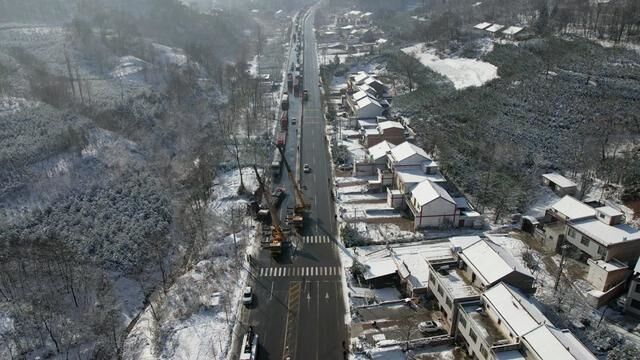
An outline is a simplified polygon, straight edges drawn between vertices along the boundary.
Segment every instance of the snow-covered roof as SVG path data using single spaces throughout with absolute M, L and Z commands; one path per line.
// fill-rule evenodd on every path
M 483 22 L 474 26 L 475 29 L 483 30 L 487 28 L 493 24 L 489 22 Z
M 481 240 L 482 239 L 478 236 L 458 236 L 454 237 L 448 238 L 452 249 L 456 248 L 458 249 L 462 249 L 468 246 Z
M 370 96 L 368 93 L 362 90 L 361 90 L 352 94 L 352 97 L 355 102 L 356 102 L 362 99 Z
M 380 134 L 378 129 L 376 128 L 366 128 L 362 130 L 365 136 L 368 135 L 378 135 Z
M 358 126 L 363 129 L 372 128 L 377 128 L 378 124 L 375 120 L 365 119 L 361 119 L 363 120 L 358 120 Z
M 366 12 L 362 14 L 361 17 L 368 17 L 372 15 L 374 13 L 370 12 Z
M 598 359 L 568 330 L 561 330 L 550 325 L 544 324 L 522 336 L 528 345 L 529 350 L 535 352 L 538 358 L 544 360 L 593 360 Z
M 447 180 L 439 174 L 427 174 L 419 168 L 412 168 L 406 169 L 396 169 L 395 173 L 403 184 L 407 185 L 416 184 L 420 183 L 424 181 L 429 180 L 436 183 L 443 183 Z
M 411 143 L 407 142 L 404 142 L 392 149 L 392 156 L 395 161 L 401 161 L 414 155 L 417 154 L 423 157 L 427 160 L 431 160 L 425 151 L 421 148 Z
M 613 226 L 604 223 L 599 220 L 594 218 L 595 219 L 584 219 L 571 222 L 571 226 L 581 233 L 586 235 L 592 239 L 605 246 L 608 246 L 628 241 L 640 240 L 640 231 L 637 229 L 625 224 L 621 224 Z
M 356 106 L 360 109 L 369 106 L 376 106 L 380 108 L 382 108 L 382 105 L 377 101 L 367 96 L 367 97 L 358 100 Z
M 411 283 L 414 288 L 422 288 L 427 287 L 430 269 L 424 257 L 417 254 L 413 254 L 407 255 L 398 258 L 399 272 L 407 275 L 402 277 L 405 278 Z M 406 270 L 406 274 L 403 270 Z
M 580 219 L 596 216 L 596 211 L 591 207 L 574 198 L 569 195 L 567 195 L 552 205 L 552 209 L 566 217 L 571 220 Z
M 521 336 L 534 329 L 544 322 L 548 320 L 536 306 L 532 303 L 523 295 L 515 289 L 503 283 L 499 283 L 483 293 L 483 297 L 491 306 L 492 310 L 499 314 L 503 320 L 513 331 L 516 336 Z
M 340 28 L 343 30 L 350 30 L 354 28 L 354 26 L 352 25 L 347 25 Z
M 638 260 L 634 268 L 634 275 L 640 273 L 640 259 Z
M 373 160 L 377 160 L 388 155 L 387 154 L 391 149 L 395 147 L 395 145 L 385 140 L 369 148 L 368 149 L 369 154 L 370 154 L 373 159 Z
M 466 280 L 459 274 L 458 270 L 449 270 L 446 275 L 439 272 L 435 272 L 439 280 L 446 289 L 448 293 L 452 296 L 454 300 L 463 298 L 467 298 L 478 297 L 480 294 L 478 290 L 473 286 L 468 284 Z
M 543 174 L 542 177 L 562 188 L 566 188 L 577 187 L 576 183 L 559 174 L 555 173 L 549 173 L 547 174 Z
M 499 24 L 494 24 L 484 29 L 487 31 L 493 33 L 497 32 L 502 29 L 504 28 L 504 26 Z
M 360 71 L 355 75 L 353 76 L 354 82 L 358 85 L 360 85 L 364 83 L 364 82 L 369 76 L 366 72 Z
M 504 34 L 511 35 L 515 35 L 522 31 L 525 28 L 521 27 L 515 26 L 511 26 L 509 27 L 503 31 Z
M 380 39 L 376 40 L 376 43 L 380 45 L 383 44 L 387 43 L 388 41 L 387 39 L 383 38 L 378 38 Z
M 395 273 L 397 269 L 396 265 L 393 259 L 389 257 L 390 258 L 377 259 L 366 262 L 366 268 L 363 274 L 364 279 L 367 280 L 389 275 Z
M 384 130 L 393 128 L 404 129 L 403 125 L 401 123 L 394 121 L 385 121 L 379 123 L 378 126 L 380 130 Z
M 624 215 L 622 212 L 612 207 L 608 206 L 605 206 L 601 207 L 595 208 L 597 209 L 595 210 L 607 216 L 614 217 Z
M 353 10 L 348 12 L 344 15 L 347 16 L 359 16 L 362 12 L 357 10 Z
M 474 269 L 474 273 L 480 277 L 485 285 L 493 284 L 499 281 L 506 276 L 514 272 L 518 272 L 526 276 L 532 277 L 530 271 L 520 264 L 511 254 L 511 253 L 499 245 L 489 240 L 481 240 L 462 249 L 459 256 L 464 260 L 466 264 Z
M 418 206 L 422 206 L 431 202 L 439 198 L 441 198 L 455 205 L 455 202 L 448 192 L 443 188 L 439 185 L 429 180 L 425 180 L 417 185 L 411 192 L 413 197 L 416 201 Z

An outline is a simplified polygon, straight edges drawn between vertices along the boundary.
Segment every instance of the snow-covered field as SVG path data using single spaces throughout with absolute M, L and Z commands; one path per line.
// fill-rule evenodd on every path
M 423 65 L 440 74 L 448 78 L 454 85 L 455 89 L 462 89 L 474 86 L 480 86 L 498 77 L 497 67 L 489 63 L 475 59 L 463 58 L 440 58 L 436 53 L 436 49 L 427 47 L 423 42 L 415 45 L 401 49 L 406 54 L 414 54 Z

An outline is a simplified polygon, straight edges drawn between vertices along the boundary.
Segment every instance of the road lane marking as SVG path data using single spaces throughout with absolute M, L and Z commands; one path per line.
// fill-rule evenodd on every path
M 269 300 L 272 300 L 273 296 L 274 284 L 273 280 L 271 283 L 271 288 Z

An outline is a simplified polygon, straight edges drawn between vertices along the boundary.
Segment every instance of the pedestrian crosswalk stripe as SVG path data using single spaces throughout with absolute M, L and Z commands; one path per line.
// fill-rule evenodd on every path
M 326 236 L 314 235 L 312 236 L 305 236 L 301 239 L 303 239 L 303 243 L 312 244 L 327 244 L 331 243 L 331 240 L 329 236 Z
M 321 266 L 301 267 L 283 266 L 281 267 L 270 267 L 260 268 L 257 273 L 259 277 L 315 277 L 336 276 L 340 275 L 340 266 Z

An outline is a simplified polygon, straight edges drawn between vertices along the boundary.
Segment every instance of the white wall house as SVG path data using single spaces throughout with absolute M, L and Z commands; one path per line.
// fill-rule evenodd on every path
M 353 114 L 356 119 L 374 119 L 384 114 L 385 110 L 381 104 L 376 100 L 370 97 L 366 97 L 356 102 L 356 103 L 353 109 Z
M 463 276 L 469 280 L 472 285 L 482 289 L 487 289 L 500 282 L 516 287 L 525 292 L 531 292 L 533 289 L 534 278 L 530 271 L 514 258 L 510 252 L 489 239 L 481 239 L 461 249 L 457 253 L 457 257 L 459 261 L 459 267 L 462 271 Z
M 412 167 L 420 167 L 425 162 L 432 162 L 431 158 L 428 155 L 422 148 L 408 142 L 404 142 L 393 148 L 388 158 L 388 168 L 392 171 L 403 168 Z
M 483 360 L 496 359 L 581 360 L 596 360 L 595 356 L 567 330 L 557 329 L 528 298 L 514 288 L 500 282 L 482 294 L 479 302 L 461 303 L 459 307 L 457 322 L 456 340 L 466 348 L 468 353 L 471 357 Z
M 411 190 L 408 205 L 414 217 L 414 229 L 428 227 L 454 226 L 456 214 L 456 203 L 447 191 L 439 185 L 429 180 L 426 180 L 417 185 Z

